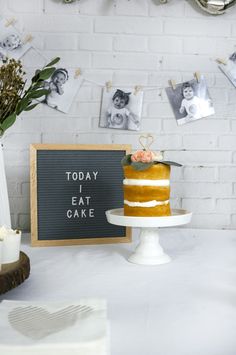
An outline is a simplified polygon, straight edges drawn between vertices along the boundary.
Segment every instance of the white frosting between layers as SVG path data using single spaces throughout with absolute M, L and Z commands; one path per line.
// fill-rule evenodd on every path
M 157 180 L 139 179 L 124 179 L 123 182 L 124 185 L 142 186 L 163 186 L 161 187 L 169 186 L 170 184 L 170 180 L 167 179 L 163 180 Z
M 158 201 L 154 200 L 145 202 L 134 202 L 126 200 L 124 200 L 124 204 L 128 205 L 130 207 L 154 207 L 163 205 L 167 205 L 169 204 L 169 200 L 163 201 Z

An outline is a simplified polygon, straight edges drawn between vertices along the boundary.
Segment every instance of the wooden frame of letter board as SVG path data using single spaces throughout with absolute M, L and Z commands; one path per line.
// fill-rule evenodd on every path
M 107 150 L 121 150 L 126 152 L 126 154 L 131 153 L 131 145 L 117 145 L 113 144 L 109 145 L 80 145 L 72 144 L 68 145 L 62 144 L 32 144 L 30 147 L 30 182 L 31 204 L 31 246 L 39 246 L 43 247 L 48 246 L 61 246 L 78 245 L 103 244 L 114 243 L 131 242 L 131 228 L 126 227 L 126 233 L 125 237 L 85 238 L 76 239 L 52 240 L 38 240 L 38 218 L 37 195 L 37 151 L 40 150 Z

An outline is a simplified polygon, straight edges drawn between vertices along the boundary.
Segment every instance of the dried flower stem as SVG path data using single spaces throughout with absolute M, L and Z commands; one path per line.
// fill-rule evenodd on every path
M 32 101 L 48 94 L 49 90 L 44 90 L 44 81 L 50 77 L 56 69 L 53 65 L 57 63 L 61 58 L 55 58 L 41 70 L 37 70 L 31 81 L 31 84 L 27 90 L 25 89 L 26 81 L 24 78 L 25 73 L 23 69 L 21 61 L 17 61 L 14 59 L 6 59 L 0 69 L 0 137 L 15 121 L 17 116 L 24 110 L 28 111 L 34 108 L 38 103 L 32 105 Z

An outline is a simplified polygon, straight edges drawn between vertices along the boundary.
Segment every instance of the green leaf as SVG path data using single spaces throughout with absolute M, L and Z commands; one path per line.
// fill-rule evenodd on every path
M 39 73 L 42 71 L 39 69 L 38 68 L 35 72 L 35 73 L 31 80 L 32 83 L 37 82 L 39 79 Z
M 121 159 L 121 164 L 122 166 L 126 166 L 131 164 L 131 154 L 127 154 L 129 155 L 124 156 L 122 160 Z
M 37 90 L 39 88 L 43 88 L 45 84 L 45 81 L 40 79 L 38 80 L 34 83 L 32 87 L 32 91 Z
M 4 132 L 4 131 L 1 124 L 0 125 L 0 138 L 3 136 Z
M 16 114 L 18 115 L 23 111 L 24 111 L 27 106 L 31 103 L 31 101 L 29 97 L 26 97 L 24 98 L 18 102 L 16 109 Z
M 39 89 L 39 90 L 31 92 L 28 93 L 28 97 L 32 99 L 32 98 L 34 99 L 39 98 L 43 96 L 45 96 L 49 94 L 50 90 L 44 89 Z
M 15 123 L 17 115 L 15 114 L 17 113 L 14 113 L 12 114 L 5 119 L 1 125 L 1 130 L 4 132 Z
M 134 170 L 141 171 L 149 169 L 150 167 L 154 165 L 154 162 L 147 163 L 137 162 L 132 162 L 131 165 L 134 169 Z
M 57 57 L 55 58 L 44 67 L 50 67 L 54 65 L 60 61 L 60 57 Z
M 41 71 L 42 70 L 38 69 L 35 71 L 35 76 L 39 74 Z
M 35 108 L 39 103 L 34 103 L 36 104 L 29 105 L 23 110 L 25 111 L 29 111 Z
M 156 161 L 156 163 L 159 163 L 171 166 L 171 165 L 175 166 L 180 167 L 183 165 L 172 161 Z
M 47 68 L 40 71 L 41 72 L 36 75 L 39 75 L 39 79 L 44 80 L 46 80 L 51 77 L 51 76 L 54 72 L 57 69 L 54 67 L 50 68 Z

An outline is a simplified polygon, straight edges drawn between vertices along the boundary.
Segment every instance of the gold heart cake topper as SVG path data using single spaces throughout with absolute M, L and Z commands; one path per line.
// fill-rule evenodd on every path
M 139 142 L 141 146 L 142 146 L 144 150 L 149 150 L 150 146 L 152 145 L 154 141 L 154 137 L 150 134 L 146 134 L 148 135 L 141 135 L 139 138 Z

